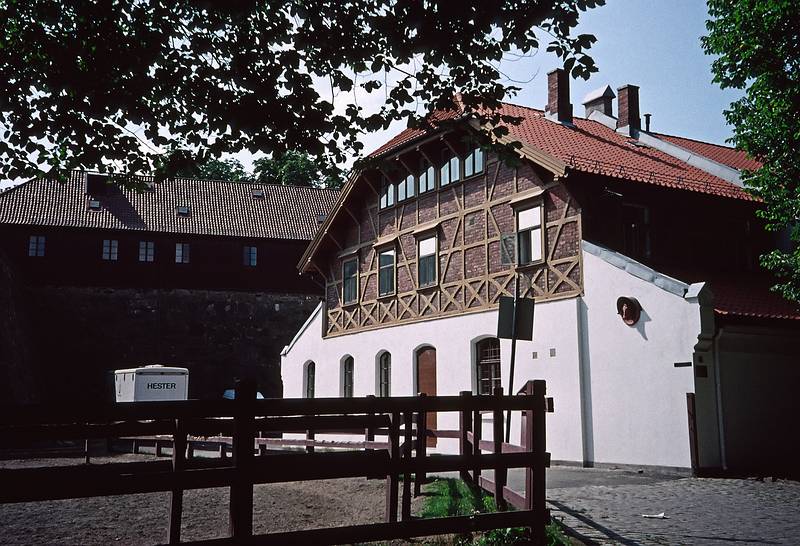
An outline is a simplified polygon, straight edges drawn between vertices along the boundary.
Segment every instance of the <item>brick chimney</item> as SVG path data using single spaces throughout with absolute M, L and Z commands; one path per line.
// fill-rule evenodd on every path
M 639 109 L 639 90 L 638 86 L 627 84 L 617 89 L 618 99 L 618 111 L 619 115 L 617 125 L 619 130 L 627 129 L 627 131 L 632 137 L 634 132 L 639 131 L 641 128 Z
M 583 104 L 585 108 L 585 117 L 588 117 L 592 111 L 598 111 L 606 116 L 613 117 L 612 99 L 616 97 L 610 86 L 606 85 L 591 92 L 586 95 L 583 100 Z
M 567 72 L 563 69 L 559 68 L 552 71 L 547 74 L 548 80 L 548 102 L 545 111 L 546 117 L 561 122 L 572 123 L 572 106 L 569 95 L 569 77 Z

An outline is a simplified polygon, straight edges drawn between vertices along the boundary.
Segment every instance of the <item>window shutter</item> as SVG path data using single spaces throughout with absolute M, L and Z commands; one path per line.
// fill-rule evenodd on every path
M 512 265 L 516 263 L 516 238 L 515 234 L 503 234 L 500 239 L 500 243 L 501 265 Z

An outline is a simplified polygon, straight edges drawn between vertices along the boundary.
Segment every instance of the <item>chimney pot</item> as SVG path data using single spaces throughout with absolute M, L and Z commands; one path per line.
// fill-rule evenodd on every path
M 618 129 L 627 128 L 630 135 L 641 129 L 641 125 L 639 113 L 639 86 L 628 84 L 618 88 Z
M 650 131 L 650 126 L 652 114 L 650 113 L 643 114 L 643 115 L 645 119 L 645 131 L 648 132 Z
M 607 116 L 613 117 L 613 110 L 612 101 L 616 96 L 610 86 L 606 85 L 591 92 L 586 95 L 583 100 L 583 104 L 585 108 L 585 116 L 587 119 L 592 111 L 598 111 Z
M 547 117 L 555 119 L 560 122 L 572 123 L 572 107 L 569 96 L 569 77 L 567 72 L 563 69 L 559 68 L 548 73 L 548 102 L 545 111 Z

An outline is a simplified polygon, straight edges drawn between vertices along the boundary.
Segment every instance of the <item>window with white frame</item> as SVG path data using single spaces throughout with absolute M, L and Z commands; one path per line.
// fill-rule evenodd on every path
M 257 247 L 253 246 L 243 246 L 243 265 L 250 267 L 255 267 L 257 264 Z
M 386 296 L 395 293 L 395 250 L 391 248 L 379 252 L 379 296 Z
M 342 297 L 345 304 L 355 303 L 358 299 L 358 260 L 354 258 L 343 262 L 342 267 L 342 278 L 343 282 Z
M 397 201 L 400 202 L 406 199 L 414 197 L 415 193 L 415 177 L 410 173 L 406 178 L 398 183 L 397 188 Z
M 435 170 L 433 166 L 424 161 L 423 160 L 420 174 L 418 178 L 419 186 L 419 194 L 422 194 L 435 188 Z
M 45 236 L 32 235 L 29 238 L 28 256 L 33 257 L 41 257 L 45 256 L 45 245 L 46 241 Z
M 190 245 L 187 243 L 176 243 L 175 252 L 175 263 L 184 264 L 188 264 L 190 261 Z
M 532 207 L 518 210 L 517 215 L 517 256 L 519 265 L 529 264 L 538 262 L 543 259 L 542 205 L 540 204 Z
M 391 354 L 388 352 L 384 352 L 379 356 L 378 367 L 378 396 L 383 397 L 389 397 L 391 394 Z
M 379 202 L 379 206 L 381 209 L 389 207 L 394 205 L 396 196 L 395 194 L 396 186 L 394 182 L 383 176 L 382 187 Z
M 342 396 L 348 398 L 353 397 L 354 391 L 354 360 L 352 356 L 347 356 L 342 363 Z
M 453 154 L 447 152 L 443 154 L 443 162 L 440 168 L 439 178 L 440 180 L 440 186 L 444 186 L 450 183 L 460 180 L 460 158 Z
M 139 262 L 154 262 L 154 242 L 150 241 L 139 241 Z
M 483 171 L 484 165 L 484 153 L 482 149 L 475 147 L 464 160 L 464 176 L 467 177 L 477 174 Z
M 420 288 L 437 284 L 437 237 L 434 235 L 428 237 L 422 238 L 418 241 L 418 284 Z
M 117 261 L 118 257 L 118 240 L 103 240 L 102 255 L 102 259 L 106 261 Z

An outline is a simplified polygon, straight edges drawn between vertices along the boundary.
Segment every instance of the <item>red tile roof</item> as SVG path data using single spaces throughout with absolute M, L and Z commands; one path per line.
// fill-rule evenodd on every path
M 567 168 L 578 171 L 601 174 L 629 180 L 702 193 L 745 200 L 756 199 L 736 185 L 685 163 L 665 153 L 646 146 L 595 121 L 576 118 L 572 127 L 546 120 L 542 111 L 527 107 L 503 103 L 500 114 L 519 117 L 523 120 L 519 124 L 509 126 L 510 135 L 529 145 L 539 149 L 567 164 Z M 702 154 L 701 147 L 714 155 L 711 159 L 728 164 L 745 164 L 741 153 L 726 147 L 671 137 L 678 140 L 672 142 L 686 147 L 695 146 L 694 150 Z M 371 154 L 375 156 L 394 150 L 428 133 L 430 129 L 406 129 Z M 453 110 L 435 114 L 433 128 L 440 119 L 456 119 L 460 114 Z
M 738 170 L 746 169 L 751 170 L 757 170 L 763 165 L 758 161 L 749 157 L 745 152 L 721 145 L 699 141 L 683 137 L 654 133 L 658 137 L 671 143 L 677 145 L 708 158 Z
M 774 292 L 769 290 L 769 286 L 774 283 L 766 279 L 740 279 L 733 281 L 711 281 L 710 287 L 714 297 L 714 309 L 718 315 L 770 319 L 800 320 L 800 304 L 790 302 Z

